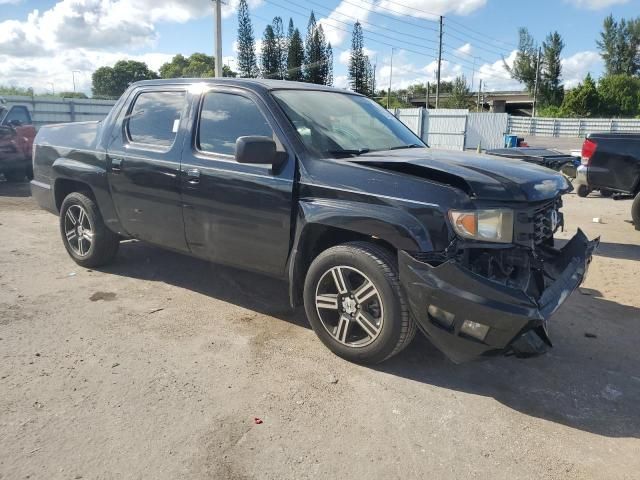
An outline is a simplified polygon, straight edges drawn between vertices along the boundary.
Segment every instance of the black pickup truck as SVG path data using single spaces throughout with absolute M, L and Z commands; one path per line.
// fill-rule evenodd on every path
M 455 363 L 496 354 L 534 355 L 546 351 L 548 319 L 583 280 L 597 241 L 589 241 L 581 231 L 561 249 L 554 248 L 554 233 L 563 223 L 561 196 L 571 188 L 563 176 L 545 168 L 488 156 L 430 150 L 421 140 L 383 108 L 363 96 L 326 87 L 278 81 L 222 79 L 204 80 L 145 81 L 131 86 L 104 121 L 42 127 L 36 139 L 33 195 L 42 207 L 59 215 L 62 240 L 70 256 L 81 266 L 94 267 L 113 261 L 122 238 L 133 238 L 215 262 L 258 272 L 288 281 L 292 307 L 304 303 L 308 319 L 320 339 L 339 356 L 366 364 L 383 361 L 402 350 L 412 339 L 418 328 Z
M 640 134 L 608 133 L 592 133 L 587 136 L 582 146 L 582 164 L 577 171 L 577 179 L 583 192 L 587 193 L 591 190 L 598 190 L 628 197 L 635 197 L 632 206 L 632 218 L 636 229 L 640 230 Z

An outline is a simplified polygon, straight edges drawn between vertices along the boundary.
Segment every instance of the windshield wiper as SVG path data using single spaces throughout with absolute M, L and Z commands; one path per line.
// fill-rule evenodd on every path
M 410 144 L 408 145 L 404 145 L 392 147 L 388 150 L 412 149 L 410 148 L 425 148 L 421 145 L 415 144 Z
M 370 148 L 363 148 L 359 149 L 343 149 L 331 150 L 327 152 L 333 155 L 361 155 L 370 152 Z

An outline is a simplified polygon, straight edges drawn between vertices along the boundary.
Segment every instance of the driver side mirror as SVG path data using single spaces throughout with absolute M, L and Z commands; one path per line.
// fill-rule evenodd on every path
M 251 164 L 258 164 L 271 165 L 275 166 L 279 163 L 282 156 L 282 152 L 277 152 L 276 144 L 271 137 L 261 136 L 243 136 L 236 139 L 236 149 L 235 158 L 238 163 Z

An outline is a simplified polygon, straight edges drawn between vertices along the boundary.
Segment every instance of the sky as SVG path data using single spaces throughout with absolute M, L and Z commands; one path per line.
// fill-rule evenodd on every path
M 265 28 L 276 15 L 282 17 L 286 27 L 290 17 L 303 34 L 312 8 L 334 48 L 334 86 L 348 88 L 347 69 L 353 22 L 359 20 L 363 26 L 366 52 L 375 66 L 378 88 L 386 88 L 391 80 L 393 89 L 435 81 L 439 16 L 444 15 L 442 80 L 451 80 L 462 73 L 475 91 L 481 78 L 485 90 L 522 90 L 522 86 L 510 78 L 503 66 L 503 58 L 509 64 L 515 57 L 519 27 L 527 27 L 539 43 L 548 33 L 557 30 L 567 44 L 563 53 L 563 78 L 566 88 L 575 87 L 589 71 L 596 78 L 602 74 L 603 66 L 596 44 L 603 20 L 610 13 L 617 18 L 631 18 L 640 14 L 640 0 L 248 0 L 257 46 Z M 214 51 L 213 5 L 210 0 L 0 0 L 0 85 L 31 87 L 37 92 L 72 91 L 75 81 L 77 90 L 90 93 L 92 72 L 100 66 L 112 65 L 119 59 L 140 59 L 156 70 L 174 55 Z M 235 69 L 238 0 L 223 0 L 223 62 Z

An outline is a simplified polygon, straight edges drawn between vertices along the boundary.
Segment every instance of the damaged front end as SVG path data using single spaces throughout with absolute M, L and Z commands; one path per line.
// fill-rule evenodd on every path
M 550 317 L 583 281 L 594 251 L 598 247 L 599 239 L 590 242 L 581 230 L 564 247 L 557 249 L 553 247 L 553 230 L 538 238 L 533 215 L 523 226 L 531 229 L 526 238 L 531 242 L 514 241 L 513 245 L 498 247 L 492 245 L 455 241 L 447 251 L 439 253 L 415 253 L 401 252 L 399 257 L 400 279 L 409 301 L 411 311 L 419 326 L 435 346 L 457 364 L 479 357 L 506 354 L 528 357 L 543 353 L 551 344 L 547 331 L 547 323 Z

